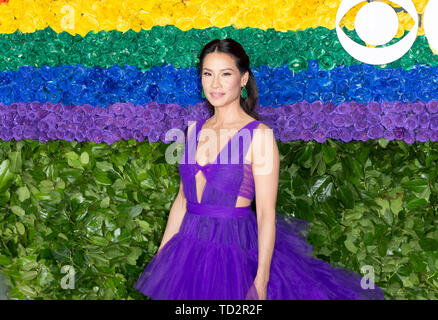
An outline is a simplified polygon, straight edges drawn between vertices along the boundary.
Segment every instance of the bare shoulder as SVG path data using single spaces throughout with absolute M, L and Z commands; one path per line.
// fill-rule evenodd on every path
M 271 128 L 264 123 L 262 122 L 261 122 L 257 125 L 256 129 L 268 129 L 272 130 Z
M 261 139 L 259 138 L 267 139 L 271 139 L 271 135 L 275 139 L 273 130 L 269 126 L 262 122 L 258 123 L 258 124 L 255 129 L 256 129 L 254 133 L 254 139 Z
M 277 172 L 279 169 L 279 161 L 280 157 L 277 142 L 274 133 L 273 129 L 267 125 L 263 123 L 259 123 L 256 128 L 253 135 L 253 139 L 251 145 L 251 159 L 247 159 L 252 163 L 253 175 L 255 177 L 265 176 L 268 174 Z
M 269 126 L 264 123 L 260 122 L 255 128 L 252 141 L 250 146 L 251 152 L 251 161 L 254 166 L 254 161 L 260 157 L 267 154 L 272 154 L 276 152 L 277 146 L 275 136 L 273 130 Z

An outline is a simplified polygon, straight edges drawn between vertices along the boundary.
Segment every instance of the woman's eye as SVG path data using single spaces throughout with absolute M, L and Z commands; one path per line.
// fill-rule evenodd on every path
M 206 72 L 204 72 L 203 75 L 210 75 L 210 73 Z M 229 73 L 225 73 L 222 75 L 232 75 Z

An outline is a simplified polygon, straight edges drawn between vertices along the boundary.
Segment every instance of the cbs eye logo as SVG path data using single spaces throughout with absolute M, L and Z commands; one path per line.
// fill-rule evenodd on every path
M 343 0 L 339 6 L 336 17 L 336 32 L 339 40 L 344 49 L 353 57 L 358 60 L 365 63 L 377 65 L 390 63 L 402 57 L 411 47 L 415 41 L 418 32 L 419 16 L 414 5 L 411 0 L 390 0 L 400 6 L 414 19 L 414 26 L 406 36 L 393 45 L 385 47 L 366 47 L 355 42 L 345 34 L 339 25 L 340 21 L 349 10 L 365 0 Z M 372 1 L 363 6 L 358 12 L 355 19 L 355 29 L 358 35 L 365 43 L 376 46 L 383 45 L 393 39 L 397 32 L 399 24 L 397 14 L 391 6 L 383 2 L 377 1 Z M 424 31 L 430 47 L 434 53 L 438 53 L 438 0 L 429 0 L 424 12 L 423 21 Z

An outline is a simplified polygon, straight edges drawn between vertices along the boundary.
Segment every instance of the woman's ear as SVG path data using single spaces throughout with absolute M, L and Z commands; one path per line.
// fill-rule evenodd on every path
M 247 84 L 249 77 L 249 73 L 250 72 L 246 71 L 243 76 L 241 84 L 241 87 L 245 86 Z

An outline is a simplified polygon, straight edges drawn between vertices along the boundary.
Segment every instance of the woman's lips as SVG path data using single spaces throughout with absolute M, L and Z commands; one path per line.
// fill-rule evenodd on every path
M 214 98 L 220 98 L 225 95 L 224 94 L 224 93 L 210 93 L 210 95 Z

